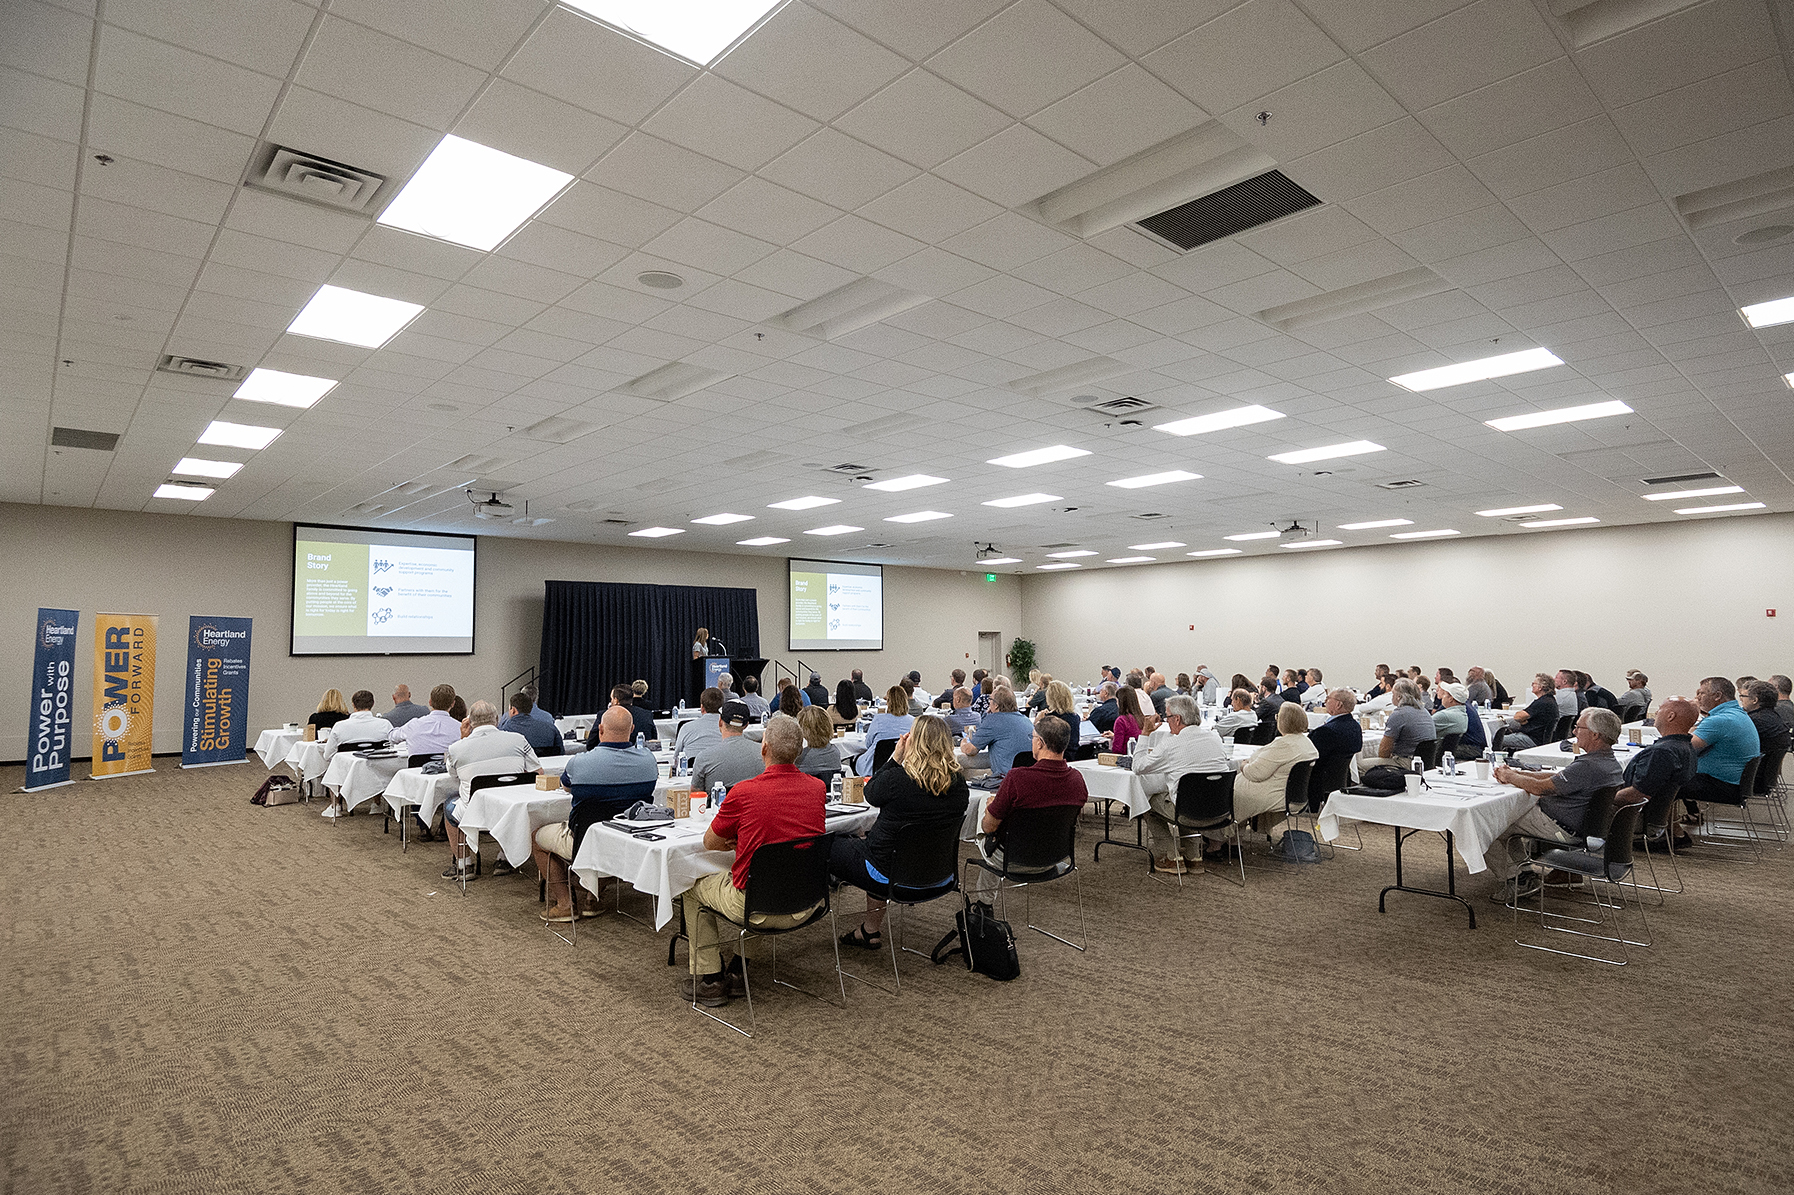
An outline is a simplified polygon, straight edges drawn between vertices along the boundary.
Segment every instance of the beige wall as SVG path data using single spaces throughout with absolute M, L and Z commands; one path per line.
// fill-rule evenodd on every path
M 482 537 L 479 549 L 475 655 L 447 657 L 294 658 L 289 655 L 292 524 L 0 504 L 0 607 L 13 630 L 0 629 L 0 676 L 11 678 L 12 701 L 0 690 L 0 760 L 19 760 L 25 753 L 32 617 L 39 605 L 82 611 L 75 690 L 79 720 L 91 714 L 92 617 L 99 610 L 153 613 L 161 616 L 154 746 L 159 753 L 180 750 L 185 626 L 189 615 L 249 616 L 255 620 L 249 712 L 251 746 L 258 729 L 307 715 L 325 687 L 372 688 L 382 701 L 401 680 L 418 692 L 445 680 L 463 693 L 495 699 L 503 682 L 537 661 L 544 579 L 738 586 L 758 589 L 763 654 L 796 665 L 787 647 L 784 556 L 749 557 Z M 1002 632 L 1004 647 L 1020 630 L 1020 584 L 1011 576 L 989 584 L 982 573 L 886 568 L 886 650 L 875 653 L 805 653 L 830 684 L 855 666 L 879 689 L 911 667 L 924 671 L 924 685 L 937 691 L 950 668 L 970 665 L 980 630 Z M 87 737 L 78 732 L 76 755 L 87 755 Z
M 1794 514 L 1712 519 L 1648 527 L 1602 528 L 1336 550 L 1025 578 L 1021 619 L 1047 671 L 1084 679 L 1109 662 L 1125 668 L 1150 663 L 1174 674 L 1206 663 L 1224 679 L 1237 670 L 1256 680 L 1268 664 L 1322 667 L 1328 681 L 1366 688 L 1378 661 L 1397 666 L 1489 666 L 1517 694 L 1536 672 L 1564 666 L 1584 669 L 1616 691 L 1631 666 L 1650 674 L 1655 695 L 1690 694 L 1701 675 L 1794 673 Z

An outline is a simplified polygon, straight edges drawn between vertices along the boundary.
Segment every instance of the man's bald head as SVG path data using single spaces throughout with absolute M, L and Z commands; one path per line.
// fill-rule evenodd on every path
M 1690 732 L 1699 717 L 1699 711 L 1694 703 L 1684 698 L 1674 698 L 1660 703 L 1654 718 L 1654 725 L 1660 734 L 1685 734 Z
M 392 694 L 392 698 L 396 704 L 409 702 L 412 696 L 411 691 L 407 684 L 399 684 L 395 688 Z
M 606 709 L 599 722 L 599 742 L 627 742 L 632 738 L 634 730 L 634 720 L 628 709 L 616 704 Z

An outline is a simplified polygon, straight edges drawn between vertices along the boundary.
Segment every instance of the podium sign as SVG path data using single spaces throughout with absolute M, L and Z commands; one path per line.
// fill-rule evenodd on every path
M 722 675 L 730 672 L 730 657 L 724 656 L 712 656 L 706 658 L 704 662 L 704 687 L 718 687 Z

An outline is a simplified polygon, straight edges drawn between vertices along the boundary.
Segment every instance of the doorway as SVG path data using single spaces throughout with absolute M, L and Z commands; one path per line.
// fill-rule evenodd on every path
M 984 668 L 989 673 L 998 675 L 1001 671 L 1001 631 L 980 631 L 978 635 L 979 641 L 977 656 L 978 666 Z

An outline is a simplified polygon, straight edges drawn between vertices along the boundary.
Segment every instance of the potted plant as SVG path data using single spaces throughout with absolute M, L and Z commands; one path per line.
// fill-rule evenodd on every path
M 1037 647 L 1030 639 L 1018 638 L 1013 639 L 1005 660 L 1010 670 L 1010 676 L 1024 684 L 1029 673 L 1037 667 Z

